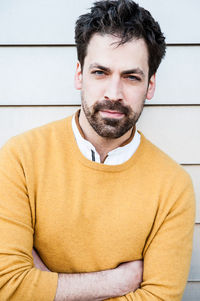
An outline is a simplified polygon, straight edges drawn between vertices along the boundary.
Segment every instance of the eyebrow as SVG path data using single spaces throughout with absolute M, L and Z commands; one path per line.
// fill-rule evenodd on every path
M 96 63 L 93 63 L 95 64 L 91 64 L 89 67 L 89 71 L 90 70 L 94 68 L 100 69 L 104 71 L 111 72 L 111 69 L 107 67 L 102 66 Z
M 139 68 L 135 68 L 127 70 L 121 72 L 122 75 L 135 74 L 137 74 L 143 77 L 144 79 L 145 75 L 144 72 L 138 67 Z M 111 69 L 107 67 L 100 65 L 96 63 L 92 64 L 89 67 L 90 70 L 94 68 L 100 69 L 106 72 L 111 72 Z

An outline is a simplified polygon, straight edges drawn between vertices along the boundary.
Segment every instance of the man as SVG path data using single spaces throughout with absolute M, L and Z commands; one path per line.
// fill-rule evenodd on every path
M 175 162 L 153 145 L 134 127 L 142 111 L 145 100 L 153 98 L 155 87 L 155 73 L 165 53 L 165 42 L 159 26 L 147 11 L 131 1 L 125 0 L 97 2 L 88 14 L 81 16 L 76 23 L 76 40 L 78 52 L 78 61 L 75 78 L 75 87 L 81 91 L 82 102 L 81 110 L 72 117 L 43 126 L 11 139 L 2 149 L 0 155 L 0 264 L 1 269 L 0 288 L 0 300 L 43 300 L 47 301 L 76 300 L 102 300 L 115 298 L 117 300 L 162 300 L 176 301 L 181 300 L 188 273 L 191 254 L 194 217 L 194 197 L 190 178 Z

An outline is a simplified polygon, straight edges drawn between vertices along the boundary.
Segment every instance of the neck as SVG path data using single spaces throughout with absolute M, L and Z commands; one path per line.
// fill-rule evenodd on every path
M 100 156 L 101 162 L 105 162 L 104 161 L 107 156 L 109 152 L 123 144 L 126 140 L 128 140 L 131 135 L 132 131 L 132 129 L 131 129 L 122 136 L 118 138 L 111 138 L 103 137 L 99 136 L 89 123 L 82 109 L 81 108 L 79 119 L 79 123 L 82 130 L 84 134 L 86 140 L 93 144 L 93 145 Z

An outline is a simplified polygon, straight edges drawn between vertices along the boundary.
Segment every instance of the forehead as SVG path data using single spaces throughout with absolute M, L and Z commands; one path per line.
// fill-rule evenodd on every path
M 97 63 L 103 66 L 114 68 L 125 69 L 140 67 L 142 70 L 146 71 L 148 68 L 148 52 L 146 44 L 143 39 L 134 39 L 124 44 L 119 45 L 120 40 L 118 37 L 106 34 L 104 35 L 94 34 L 91 39 L 88 45 L 87 52 L 84 63 L 84 65 L 88 65 L 92 64 Z

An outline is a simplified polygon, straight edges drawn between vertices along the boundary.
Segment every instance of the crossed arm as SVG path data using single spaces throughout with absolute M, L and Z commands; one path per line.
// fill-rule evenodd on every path
M 99 301 L 104 300 L 109 298 L 118 297 L 127 294 L 132 291 L 135 291 L 140 285 L 142 281 L 142 273 L 143 269 L 141 260 L 120 264 L 117 268 L 104 271 L 98 272 L 75 274 L 59 274 L 58 279 L 58 284 L 56 294 L 54 301 L 73 301 L 77 300 L 82 301 Z M 35 267 L 41 270 L 50 272 L 44 264 L 34 249 L 33 249 L 32 253 Z

